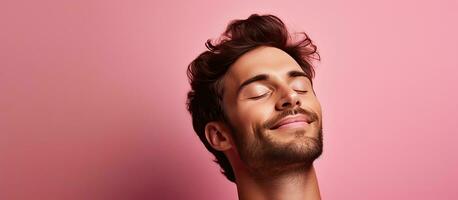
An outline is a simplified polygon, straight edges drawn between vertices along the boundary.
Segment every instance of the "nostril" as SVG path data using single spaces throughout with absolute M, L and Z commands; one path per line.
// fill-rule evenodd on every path
M 284 103 L 283 103 L 282 107 L 287 107 L 291 106 L 291 103 L 287 102 L 286 102 Z

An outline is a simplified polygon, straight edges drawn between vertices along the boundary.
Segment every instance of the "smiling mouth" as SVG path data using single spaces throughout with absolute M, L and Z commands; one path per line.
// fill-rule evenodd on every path
M 302 128 L 307 126 L 312 122 L 308 116 L 306 115 L 297 115 L 293 116 L 289 116 L 284 118 L 275 124 L 271 129 L 272 130 L 286 128 L 298 128 L 302 127 Z
M 296 121 L 298 122 L 293 122 L 284 124 L 277 127 L 272 128 L 272 130 L 282 129 L 285 128 L 305 128 L 308 124 L 309 126 L 309 123 L 302 121 Z

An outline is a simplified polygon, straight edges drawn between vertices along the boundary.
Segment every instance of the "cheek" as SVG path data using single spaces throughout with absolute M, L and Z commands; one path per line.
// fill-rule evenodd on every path
M 308 102 L 306 106 L 307 107 L 308 107 L 318 114 L 321 119 L 322 115 L 321 105 L 318 99 L 314 96 L 311 97 L 307 99 L 306 98 L 306 102 Z
M 272 108 L 267 105 L 263 103 L 254 102 L 250 102 L 248 103 L 239 105 L 236 110 L 237 110 L 239 118 L 241 124 L 243 124 L 244 128 L 247 128 L 251 129 L 254 125 L 260 125 L 264 123 L 269 118 Z

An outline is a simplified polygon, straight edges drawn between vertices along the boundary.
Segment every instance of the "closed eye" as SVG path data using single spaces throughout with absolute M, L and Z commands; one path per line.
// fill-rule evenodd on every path
M 300 94 L 304 94 L 308 92 L 307 90 L 294 90 Z
M 270 93 L 268 92 L 266 93 L 265 93 L 261 95 L 253 97 L 247 98 L 250 99 L 251 99 L 255 100 L 260 99 L 268 95 Z

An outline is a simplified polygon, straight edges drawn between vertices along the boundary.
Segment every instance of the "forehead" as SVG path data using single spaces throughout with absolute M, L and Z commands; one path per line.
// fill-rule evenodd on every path
M 275 76 L 286 76 L 288 72 L 293 70 L 302 71 L 302 70 L 298 63 L 289 55 L 285 52 L 275 47 L 262 46 L 248 52 L 244 54 L 235 61 L 232 65 L 228 71 L 226 75 L 225 81 L 232 86 L 239 84 L 243 81 L 254 76 L 261 74 L 265 74 Z

